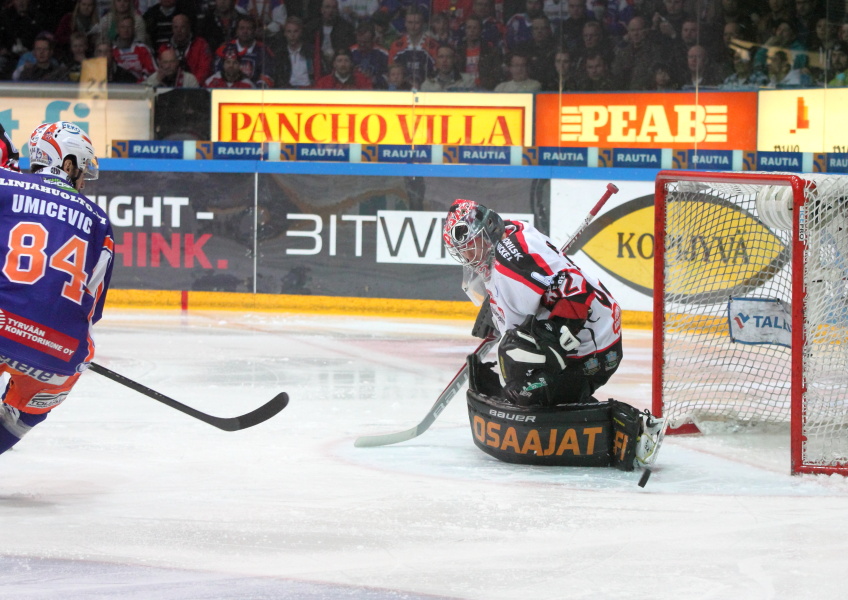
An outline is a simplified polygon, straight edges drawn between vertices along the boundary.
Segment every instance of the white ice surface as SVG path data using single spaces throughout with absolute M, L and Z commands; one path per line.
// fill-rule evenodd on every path
M 152 598 L 169 600 L 267 598 L 413 599 L 439 597 L 484 599 L 555 598 L 783 599 L 848 597 L 843 578 L 848 559 L 848 483 L 843 477 L 789 476 L 788 441 L 779 436 L 669 437 L 647 487 L 637 487 L 638 474 L 602 469 L 531 467 L 499 463 L 473 446 L 463 393 L 457 397 L 423 436 L 395 446 L 359 449 L 352 445 L 357 436 L 403 430 L 418 423 L 475 345 L 468 322 L 395 320 L 260 313 L 111 312 L 98 327 L 98 362 L 204 412 L 227 417 L 249 411 L 285 390 L 292 403 L 271 421 L 241 432 L 225 433 L 92 373 L 85 374 L 69 399 L 12 451 L 0 456 L 0 599 Z M 650 333 L 627 330 L 623 366 L 602 393 L 647 408 L 650 390 Z

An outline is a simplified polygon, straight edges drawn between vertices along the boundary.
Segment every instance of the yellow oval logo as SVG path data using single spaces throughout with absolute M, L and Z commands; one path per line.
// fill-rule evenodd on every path
M 789 247 L 753 215 L 721 199 L 702 193 L 690 199 L 669 204 L 667 211 L 665 274 L 666 293 L 675 296 L 676 302 L 706 304 L 724 302 L 729 296 L 743 295 L 762 285 L 780 271 L 790 257 Z M 644 294 L 652 295 L 654 244 L 654 199 L 652 195 L 634 199 L 606 213 L 588 227 L 570 252 L 582 250 L 615 279 Z
M 582 235 L 570 250 L 569 255 L 581 250 L 616 280 L 646 295 L 652 295 L 654 243 L 654 196 L 650 195 L 634 199 L 606 212 L 589 224 Z

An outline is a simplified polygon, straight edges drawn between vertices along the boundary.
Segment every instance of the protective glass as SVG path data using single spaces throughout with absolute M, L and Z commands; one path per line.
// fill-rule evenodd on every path
M 92 157 L 92 158 L 84 161 L 83 169 L 84 175 L 84 180 L 97 180 L 99 176 L 99 165 L 96 157 Z

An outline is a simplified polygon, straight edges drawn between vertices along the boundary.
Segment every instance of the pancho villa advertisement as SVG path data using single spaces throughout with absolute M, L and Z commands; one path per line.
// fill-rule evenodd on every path
M 596 94 L 540 94 L 536 96 L 535 124 L 536 130 L 536 145 L 546 147 L 614 147 L 687 149 L 695 147 L 705 150 L 754 150 L 757 146 L 757 92 L 702 92 L 698 94 L 683 93 Z
M 327 143 L 356 144 L 515 146 L 531 146 L 533 142 L 533 94 L 491 94 L 372 92 L 353 92 L 333 95 L 333 104 L 327 104 L 327 95 L 321 92 L 297 90 L 269 91 L 258 95 L 252 90 L 214 90 L 212 94 L 212 137 L 214 141 L 233 142 Z

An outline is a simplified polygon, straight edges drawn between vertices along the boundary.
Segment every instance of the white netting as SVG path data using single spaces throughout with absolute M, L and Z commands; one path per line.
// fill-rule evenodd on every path
M 789 424 L 791 404 L 791 348 L 773 343 L 756 344 L 733 342 L 730 333 L 731 318 L 740 317 L 739 327 L 760 325 L 785 329 L 794 324 L 787 318 L 752 319 L 751 315 L 729 314 L 729 298 L 776 300 L 792 311 L 792 192 L 784 184 L 764 185 L 741 182 L 710 183 L 711 174 L 704 174 L 704 181 L 666 184 L 664 277 L 663 380 L 662 390 L 663 410 L 673 428 L 692 421 L 704 432 Z M 803 350 L 806 391 L 803 403 L 804 464 L 827 466 L 848 461 L 848 205 L 848 177 L 818 174 L 802 176 L 805 186 L 801 233 L 808 243 L 804 261 L 795 267 L 804 269 L 806 294 L 804 309 L 806 340 Z

